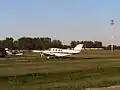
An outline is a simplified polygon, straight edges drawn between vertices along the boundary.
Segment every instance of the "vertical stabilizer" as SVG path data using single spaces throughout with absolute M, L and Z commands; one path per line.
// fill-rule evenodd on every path
M 9 48 L 5 48 L 6 53 L 9 55 L 13 54 L 7 49 Z
M 81 51 L 83 46 L 83 44 L 78 44 L 74 49 L 74 50 Z

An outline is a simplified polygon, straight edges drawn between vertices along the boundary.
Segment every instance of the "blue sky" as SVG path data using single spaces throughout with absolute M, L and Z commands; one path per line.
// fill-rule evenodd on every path
M 119 6 L 120 2 L 119 0 L 0 0 L 0 37 L 1 39 L 7 36 L 11 36 L 17 38 L 23 36 L 37 36 L 41 37 L 42 36 L 46 36 L 50 37 L 54 39 L 59 39 L 63 41 L 64 43 L 68 43 L 70 39 L 71 40 L 99 40 L 103 41 L 104 44 L 110 44 L 111 42 L 111 35 L 113 34 L 115 38 L 114 43 L 120 45 L 120 29 L 120 25 L 119 27 L 120 21 L 120 9 L 119 11 L 120 5 Z M 110 21 L 112 18 L 115 22 L 115 30 L 113 31 L 111 30 Z

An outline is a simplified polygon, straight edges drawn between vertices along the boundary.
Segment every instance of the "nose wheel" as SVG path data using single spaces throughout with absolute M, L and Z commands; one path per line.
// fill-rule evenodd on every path
M 43 57 L 45 55 L 41 53 L 40 52 L 40 57 Z
M 40 53 L 40 57 L 43 57 L 45 55 L 42 53 Z M 50 59 L 50 56 L 45 57 L 48 59 Z

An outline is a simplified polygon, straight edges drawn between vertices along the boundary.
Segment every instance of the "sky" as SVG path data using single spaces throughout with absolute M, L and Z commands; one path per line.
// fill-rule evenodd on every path
M 112 44 L 110 43 L 112 42 L 115 44 L 120 45 L 120 9 L 119 11 L 120 5 L 119 6 L 120 0 L 0 0 L 0 39 L 2 39 L 6 37 L 11 37 L 18 38 L 23 36 L 38 37 L 50 37 L 53 39 L 57 39 L 62 40 L 64 44 L 68 44 L 72 40 L 79 40 L 79 41 L 83 40 L 102 41 L 104 45 Z M 113 29 L 112 29 L 110 24 L 110 20 L 114 19 L 115 25 Z M 113 41 L 111 37 L 111 36 L 113 35 L 115 39 Z

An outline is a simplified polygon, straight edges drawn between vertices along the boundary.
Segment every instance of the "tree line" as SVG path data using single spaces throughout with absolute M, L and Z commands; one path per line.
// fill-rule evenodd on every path
M 110 45 L 106 47 L 104 47 L 101 41 L 72 41 L 71 40 L 70 45 L 63 45 L 62 41 L 58 40 L 53 39 L 55 40 L 50 39 L 52 38 L 46 37 L 33 37 L 35 38 L 27 37 L 22 37 L 16 40 L 15 40 L 11 37 L 6 37 L 6 39 L 4 40 L 0 40 L 0 48 L 6 48 L 6 47 L 10 49 L 15 49 L 28 50 L 32 50 L 37 49 L 44 50 L 50 48 L 54 48 L 52 47 L 57 48 L 74 48 L 76 45 L 82 43 L 80 44 L 84 44 L 83 47 L 84 48 L 102 48 L 110 50 L 108 49 L 110 49 Z M 114 46 L 115 49 L 120 49 L 120 46 Z

